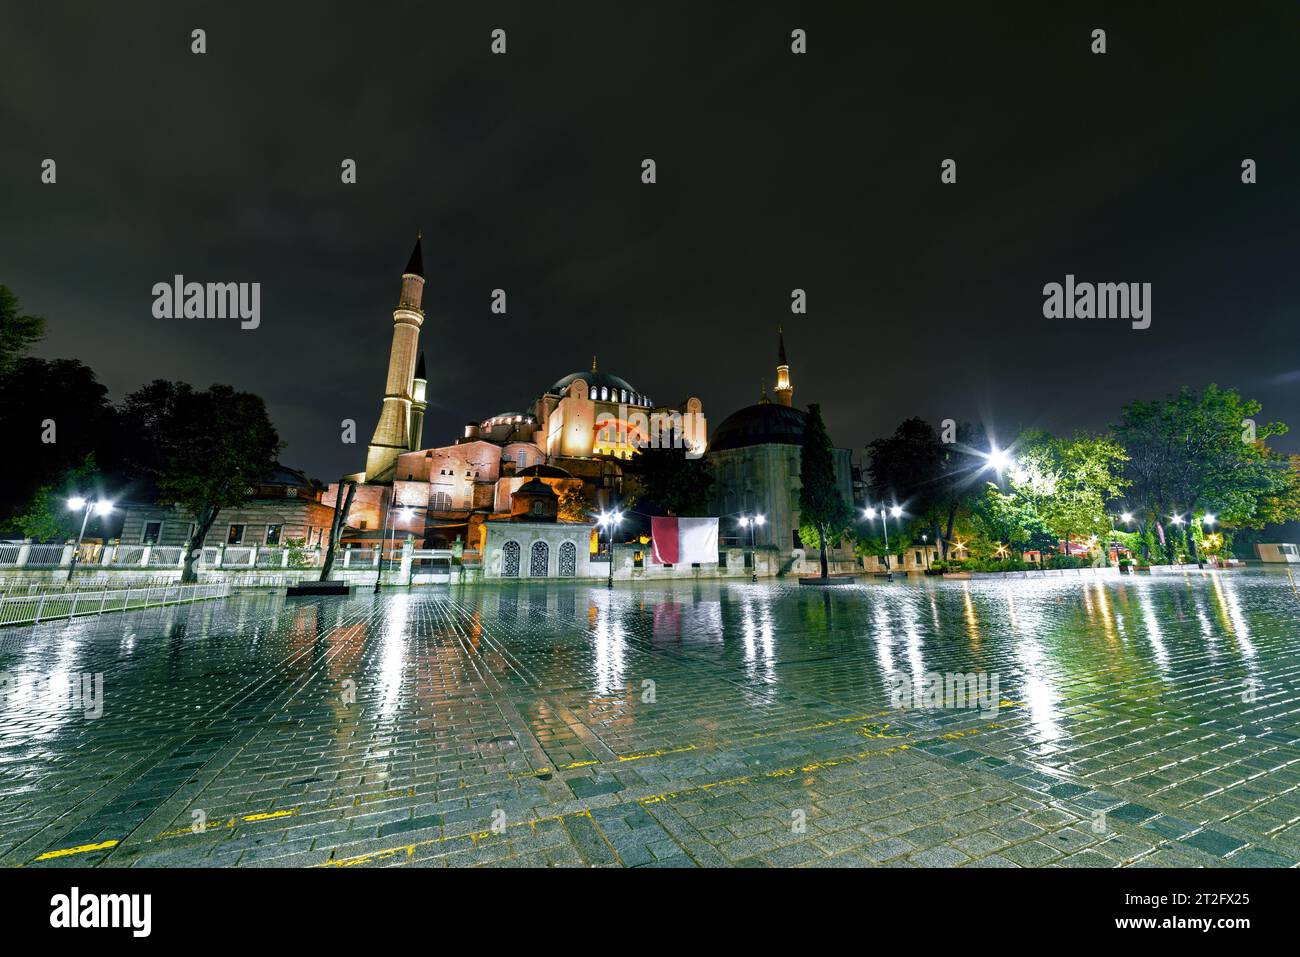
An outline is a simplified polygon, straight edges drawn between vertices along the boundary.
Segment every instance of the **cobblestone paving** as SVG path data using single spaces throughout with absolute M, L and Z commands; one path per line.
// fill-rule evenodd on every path
M 710 582 L 664 586 L 519 585 L 451 591 L 433 588 L 348 599 L 295 599 L 250 592 L 217 602 L 0 631 L 0 863 L 9 866 L 1084 866 L 1295 866 L 1300 855 L 1300 597 L 1286 573 L 1246 571 L 1087 582 L 1078 580 L 873 583 L 834 589 Z M 888 677 L 978 671 L 998 675 L 1001 706 L 993 716 L 968 709 L 890 708 Z M 92 718 L 50 677 L 103 673 L 103 715 Z

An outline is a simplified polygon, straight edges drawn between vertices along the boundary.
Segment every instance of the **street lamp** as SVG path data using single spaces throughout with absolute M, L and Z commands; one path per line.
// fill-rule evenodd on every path
M 928 550 L 928 533 L 922 533 L 923 545 L 923 551 L 927 573 L 930 571 L 930 560 Z
M 755 528 L 764 524 L 766 520 L 764 515 L 759 514 L 753 517 L 743 516 L 739 519 L 739 524 L 743 527 L 749 527 L 751 534 L 751 555 L 752 571 L 751 582 L 756 584 L 758 580 L 757 571 L 756 549 L 755 538 Z
M 114 502 L 107 500 L 99 500 L 92 502 L 81 496 L 71 496 L 67 502 L 67 507 L 71 510 L 83 510 L 83 518 L 77 538 L 69 569 L 67 581 L 71 583 L 79 556 L 79 551 L 90 514 L 92 510 L 99 516 L 107 516 L 113 510 Z
M 607 540 L 609 548 L 609 568 L 607 582 L 607 587 L 612 588 L 613 582 L 613 529 L 620 524 L 623 516 L 621 511 L 616 510 L 609 512 L 601 512 L 598 517 L 598 524 L 608 530 L 608 536 Z
M 1207 513 L 1203 517 L 1202 522 L 1208 527 L 1212 528 L 1216 522 L 1216 517 L 1212 514 Z
M 892 570 L 890 562 L 890 556 L 887 523 L 887 519 L 890 514 L 897 519 L 903 514 L 902 506 L 894 505 L 887 512 L 883 505 L 879 510 L 884 535 L 886 552 L 885 558 L 887 581 L 892 582 Z M 877 508 L 870 506 L 863 508 L 863 516 L 869 520 L 874 520 L 877 515 Z
M 383 532 L 381 539 L 379 562 L 379 568 L 373 592 L 377 594 L 381 591 L 385 560 L 384 553 L 387 547 L 389 526 L 392 513 L 392 505 L 397 504 L 400 518 L 409 519 L 412 513 L 412 508 L 390 501 L 389 506 L 386 510 Z
M 1128 512 L 1124 512 L 1119 516 L 1122 522 L 1127 525 L 1131 525 L 1133 521 L 1133 517 L 1132 513 Z

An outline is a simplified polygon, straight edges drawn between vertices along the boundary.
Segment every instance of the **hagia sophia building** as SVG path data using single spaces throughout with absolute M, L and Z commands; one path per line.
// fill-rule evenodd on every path
M 601 370 L 594 356 L 589 370 L 566 374 L 541 391 L 528 407 L 499 412 L 464 426 L 463 434 L 448 444 L 425 446 L 423 432 L 428 381 L 418 338 L 425 319 L 421 301 L 425 282 L 421 241 L 418 236 L 402 277 L 381 408 L 362 471 L 343 478 L 358 485 L 348 516 L 347 541 L 379 540 L 387 521 L 389 533 L 412 533 L 418 547 L 445 548 L 459 542 L 470 553 L 484 548 L 487 523 L 542 513 L 536 499 L 553 495 L 548 514 L 590 524 L 585 513 L 622 506 L 635 485 L 634 471 L 624 467 L 650 436 L 676 434 L 690 457 L 706 456 L 714 473 L 712 513 L 720 517 L 724 537 L 732 534 L 738 515 L 762 511 L 768 518 L 755 543 L 776 546 L 782 553 L 797 547 L 800 451 L 805 413 L 794 406 L 792 381 L 782 333 L 778 332 L 778 361 L 774 394 L 729 416 L 709 435 L 700 397 L 688 396 L 677 404 L 663 404 L 622 377 Z M 851 495 L 849 451 L 836 448 L 835 461 L 846 500 Z M 340 491 L 336 482 L 321 499 L 334 506 Z

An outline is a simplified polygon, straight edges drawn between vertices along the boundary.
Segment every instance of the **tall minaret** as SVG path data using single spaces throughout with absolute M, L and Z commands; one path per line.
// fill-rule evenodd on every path
M 399 304 L 393 311 L 393 332 L 384 397 L 380 416 L 368 450 L 365 475 L 367 482 L 390 480 L 398 454 L 408 450 L 410 412 L 413 401 L 413 382 L 417 357 L 419 332 L 424 316 L 421 306 L 424 281 L 420 233 L 403 274 Z
M 783 329 L 779 328 L 779 343 L 776 385 L 774 391 L 776 402 L 781 405 L 788 407 L 792 406 L 793 389 L 789 374 L 789 366 L 786 355 L 783 337 Z
M 427 404 L 426 400 L 427 380 L 424 353 L 420 351 L 413 378 L 412 399 L 409 434 L 409 451 L 419 451 L 422 447 L 422 430 Z

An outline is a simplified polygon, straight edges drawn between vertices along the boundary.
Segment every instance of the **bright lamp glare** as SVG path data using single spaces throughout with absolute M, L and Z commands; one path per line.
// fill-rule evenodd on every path
M 95 503 L 94 509 L 97 515 L 104 516 L 112 512 L 114 505 L 113 501 L 105 500 L 100 500 Z
M 995 447 L 985 456 L 988 463 L 996 472 L 1001 473 L 1007 470 L 1012 464 L 1011 456 L 1004 450 L 1000 450 Z
M 901 506 L 896 505 L 891 508 L 891 515 L 896 518 L 901 516 L 903 512 Z
M 741 527 L 748 527 L 750 520 L 747 516 L 741 516 L 738 521 Z
M 1172 524 L 1179 525 L 1183 524 L 1183 519 L 1181 515 L 1175 515 L 1171 517 Z
M 1120 517 L 1124 523 L 1128 523 L 1132 522 L 1133 518 L 1132 514 L 1128 512 L 1124 512 Z
M 1203 519 L 1204 523 L 1212 526 L 1216 521 L 1216 517 L 1212 514 L 1206 514 Z
M 757 515 L 754 519 L 755 523 L 760 526 L 764 525 L 766 520 L 764 515 Z
M 80 496 L 73 496 L 68 499 L 67 504 L 68 508 L 72 510 L 78 510 L 84 508 L 86 505 L 86 500 Z
M 872 507 L 868 507 L 863 510 L 864 517 L 868 519 L 874 519 L 876 516 L 876 509 Z

